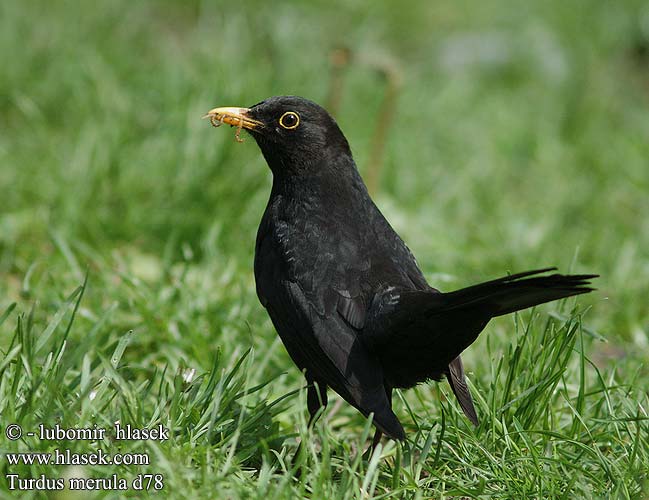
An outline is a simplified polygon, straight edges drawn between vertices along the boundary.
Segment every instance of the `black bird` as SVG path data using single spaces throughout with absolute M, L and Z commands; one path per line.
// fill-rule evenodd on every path
M 271 97 L 249 108 L 215 108 L 206 115 L 216 127 L 223 122 L 237 127 L 237 140 L 243 127 L 256 141 L 274 176 L 271 194 L 257 233 L 254 268 L 258 297 L 268 313 L 291 358 L 305 374 L 308 384 L 307 398 L 311 424 L 319 408 L 327 404 L 327 387 L 332 388 L 366 417 L 372 414 L 376 430 L 374 445 L 383 433 L 394 439 L 405 439 L 404 429 L 390 406 L 393 388 L 409 388 L 421 382 L 446 377 L 466 416 L 477 426 L 478 419 L 466 382 L 460 354 L 474 341 L 491 318 L 551 301 L 591 291 L 588 280 L 598 275 L 543 274 L 556 268 L 548 268 L 516 274 L 448 293 L 441 293 L 427 283 L 412 254 L 373 202 L 356 167 L 347 140 L 331 115 L 316 103 L 296 96 Z

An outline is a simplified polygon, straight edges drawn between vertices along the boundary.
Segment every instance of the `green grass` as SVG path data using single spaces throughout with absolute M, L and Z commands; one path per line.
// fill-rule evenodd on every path
M 164 474 L 164 495 L 174 498 L 647 498 L 649 494 L 649 306 L 649 10 L 644 2 L 631 0 L 612 4 L 554 0 L 518 6 L 508 2 L 417 2 L 406 9 L 385 1 L 367 4 L 344 2 L 38 2 L 0 2 L 0 353 L 0 496 L 87 498 L 77 493 L 8 492 L 7 473 L 28 477 L 135 477 L 139 473 Z M 216 105 L 249 105 L 273 94 L 298 94 L 325 103 L 331 83 L 330 50 L 344 44 L 355 56 L 344 72 L 341 105 L 336 114 L 365 176 L 386 85 L 375 63 L 398 66 L 402 81 L 386 144 L 376 202 L 413 250 L 432 285 L 449 290 L 507 273 L 556 264 L 562 271 L 599 272 L 598 292 L 493 321 L 464 357 L 482 425 L 474 429 L 462 415 L 445 382 L 398 394 L 394 405 L 410 437 L 405 445 L 384 441 L 380 456 L 362 458 L 373 429 L 356 411 L 334 399 L 315 428 L 308 431 L 303 379 L 285 352 L 255 294 L 252 265 L 255 231 L 268 195 L 271 176 L 251 138 L 239 146 L 228 129 L 213 130 L 200 116 Z M 115 421 L 141 428 L 162 424 L 171 431 L 170 441 L 41 441 L 28 435 L 14 442 L 5 438 L 6 425 L 17 422 L 28 432 L 39 425 L 112 428 Z M 9 466 L 6 452 L 51 452 L 58 447 L 78 452 L 147 453 L 149 466 Z M 132 491 L 102 493 L 112 498 L 142 496 Z M 306 443 L 293 466 L 298 439 Z M 291 471 L 303 465 L 299 480 Z

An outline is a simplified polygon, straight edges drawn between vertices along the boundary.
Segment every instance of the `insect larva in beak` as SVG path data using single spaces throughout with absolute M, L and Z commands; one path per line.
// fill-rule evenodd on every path
M 239 120 L 239 123 L 236 130 L 235 134 L 235 138 L 237 142 L 244 142 L 244 141 L 240 136 L 241 131 L 243 126 L 243 120 Z

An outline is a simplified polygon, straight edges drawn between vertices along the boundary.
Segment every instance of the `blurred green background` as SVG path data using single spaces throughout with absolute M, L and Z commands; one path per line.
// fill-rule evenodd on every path
M 646 407 L 649 315 L 649 8 L 647 1 L 597 2 L 580 0 L 513 3 L 504 1 L 376 2 L 149 1 L 49 2 L 0 1 L 0 309 L 9 311 L 0 328 L 0 346 L 4 355 L 26 338 L 37 338 L 59 314 L 71 318 L 73 307 L 64 301 L 88 274 L 88 285 L 65 337 L 77 354 L 62 358 L 61 393 L 48 400 L 21 370 L 19 351 L 1 367 L 6 396 L 17 400 L 2 406 L 6 416 L 30 413 L 72 418 L 64 408 L 86 360 L 99 382 L 103 358 L 109 358 L 125 331 L 135 331 L 121 361 L 134 385 L 192 368 L 208 374 L 218 350 L 224 366 L 231 366 L 248 347 L 255 348 L 247 387 L 272 379 L 264 397 L 278 397 L 302 386 L 301 377 L 285 353 L 255 295 L 252 265 L 256 229 L 269 193 L 271 176 L 251 137 L 240 146 L 228 129 L 213 130 L 201 116 L 214 106 L 249 106 L 271 95 L 297 94 L 325 104 L 336 91 L 340 103 L 334 110 L 364 177 L 381 173 L 374 192 L 377 204 L 409 245 L 432 285 L 446 291 L 510 272 L 555 265 L 562 271 L 599 272 L 598 292 L 577 299 L 587 330 L 585 353 L 616 384 L 636 380 L 637 404 Z M 488 392 L 493 363 L 515 340 L 512 319 L 496 321 L 466 354 L 466 364 L 483 391 Z M 295 408 L 272 417 L 289 433 L 303 408 L 294 395 Z M 377 123 L 390 126 L 380 152 L 380 171 L 372 165 Z M 344 428 L 356 436 L 363 423 L 352 410 L 343 407 Z M 397 82 L 395 103 L 386 122 L 380 122 L 391 80 Z M 45 341 L 21 363 L 43 363 L 49 351 Z M 117 397 L 103 409 L 116 415 L 131 407 Z M 158 393 L 138 411 L 152 420 Z M 67 319 L 50 332 L 53 344 L 63 336 Z M 348 51 L 349 65 L 335 64 L 341 47 Z M 435 400 L 425 420 L 438 418 Z M 19 397 L 22 382 L 32 399 Z M 201 480 L 187 479 L 203 494 Z

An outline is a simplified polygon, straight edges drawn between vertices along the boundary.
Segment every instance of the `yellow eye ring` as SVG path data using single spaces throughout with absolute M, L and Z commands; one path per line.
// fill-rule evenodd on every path
M 283 114 L 279 119 L 279 123 L 284 129 L 291 130 L 295 129 L 299 126 L 300 122 L 300 117 L 296 112 L 288 111 Z

